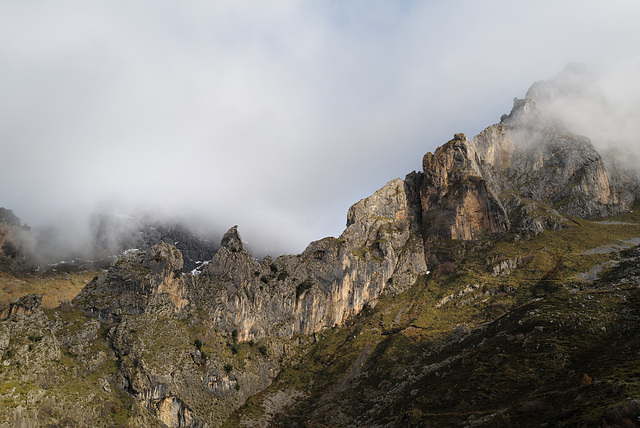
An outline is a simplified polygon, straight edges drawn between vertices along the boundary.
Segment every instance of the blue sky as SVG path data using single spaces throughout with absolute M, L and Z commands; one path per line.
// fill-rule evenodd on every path
M 533 81 L 551 78 L 570 62 L 582 62 L 595 71 L 628 70 L 610 81 L 614 92 L 637 100 L 637 84 L 640 2 L 634 1 L 261 1 L 31 1 L 0 0 L 0 141 L 4 161 L 0 173 L 0 205 L 12 209 L 22 220 L 37 225 L 73 214 L 78 228 L 93 210 L 129 211 L 149 208 L 157 213 L 192 216 L 222 232 L 235 223 L 246 241 L 275 253 L 302 251 L 309 241 L 342 233 L 348 207 L 395 178 L 420 168 L 422 156 L 461 131 L 471 137 L 509 112 L 514 97 L 522 97 Z

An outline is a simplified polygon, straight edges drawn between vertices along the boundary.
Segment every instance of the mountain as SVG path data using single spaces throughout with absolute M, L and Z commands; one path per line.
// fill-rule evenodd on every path
M 301 254 L 256 260 L 247 250 L 235 225 L 223 236 L 219 248 L 193 271 L 184 266 L 203 259 L 195 238 L 181 229 L 144 226 L 141 236 L 153 236 L 153 246 L 136 234 L 124 233 L 133 240 L 110 240 L 111 229 L 126 230 L 115 218 L 98 222 L 96 242 L 106 248 L 130 249 L 82 287 L 75 297 L 51 308 L 42 303 L 47 294 L 27 294 L 0 310 L 0 397 L 6 405 L 0 411 L 0 420 L 7 426 L 158 426 L 181 427 L 245 426 L 539 426 L 634 426 L 640 414 L 637 362 L 640 351 L 636 326 L 640 315 L 640 215 L 636 202 L 640 188 L 637 176 L 618 159 L 602 157 L 588 137 L 573 134 L 548 106 L 558 96 L 575 96 L 577 90 L 566 91 L 566 75 L 533 85 L 524 100 L 516 99 L 511 113 L 470 140 L 462 133 L 423 158 L 422 170 L 393 181 L 349 209 L 344 233 L 310 243 Z M 2 235 L 8 243 L 21 222 L 8 217 Z
M 30 231 L 30 227 L 22 224 L 21 220 L 10 210 L 0 207 L 0 268 L 7 269 L 13 266 L 18 266 L 24 263 L 26 256 L 23 246 L 23 236 Z
M 182 252 L 184 260 L 183 268 L 186 273 L 199 268 L 215 254 L 219 247 L 213 234 L 201 232 L 182 220 L 159 220 L 143 214 L 133 216 L 97 213 L 93 214 L 85 228 L 78 226 L 78 230 L 72 230 L 68 223 L 73 221 L 69 219 L 61 225 L 54 224 L 32 229 L 28 226 L 20 226 L 20 220 L 11 211 L 0 207 L 0 237 L 2 244 L 0 256 L 4 262 L 4 270 L 16 270 L 27 272 L 36 268 L 40 270 L 70 271 L 106 269 L 118 257 L 128 250 L 140 249 L 148 250 L 155 245 L 164 242 L 174 245 Z

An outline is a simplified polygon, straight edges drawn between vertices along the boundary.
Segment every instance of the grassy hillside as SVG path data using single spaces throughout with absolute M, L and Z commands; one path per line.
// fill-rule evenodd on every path
M 102 272 L 89 271 L 71 272 L 57 272 L 49 271 L 40 273 L 39 272 L 25 273 L 17 275 L 8 273 L 0 272 L 0 307 L 1 307 L 25 295 L 33 293 L 43 294 L 43 307 L 48 308 L 55 308 L 64 300 L 72 300 L 87 283 L 97 275 L 101 275 Z
M 474 426 L 635 426 L 640 412 L 640 323 L 640 267 L 640 250 L 631 247 L 640 235 L 640 209 L 602 222 L 573 219 L 571 226 L 560 231 L 549 231 L 527 240 L 514 235 L 471 243 L 449 242 L 437 250 L 448 252 L 453 262 L 418 280 L 414 287 L 401 295 L 385 297 L 343 326 L 325 331 L 285 370 L 267 390 L 253 397 L 227 421 L 226 426 L 248 426 L 269 420 L 275 426 L 450 426 Z

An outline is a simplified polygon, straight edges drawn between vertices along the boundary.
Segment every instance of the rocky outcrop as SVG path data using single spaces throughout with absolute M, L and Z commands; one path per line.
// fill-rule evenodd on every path
M 92 314 L 102 321 L 118 321 L 123 313 L 132 314 L 139 314 L 149 310 L 159 313 L 179 313 L 188 302 L 181 274 L 183 264 L 182 255 L 174 246 L 164 243 L 153 246 L 149 251 L 136 250 L 126 254 L 115 262 L 104 276 L 93 280 L 74 298 L 74 306 Z
M 536 234 L 545 229 L 560 229 L 568 223 L 566 216 L 589 218 L 610 216 L 630 209 L 639 192 L 639 180 L 637 174 L 631 174 L 618 163 L 606 163 L 587 137 L 572 134 L 549 109 L 554 97 L 574 89 L 563 87 L 568 80 L 561 76 L 549 82 L 538 82 L 532 86 L 524 100 L 515 99 L 511 113 L 502 117 L 501 123 L 490 126 L 470 141 L 462 134 L 456 134 L 452 140 L 423 157 L 423 172 L 407 175 L 407 181 L 420 196 L 422 233 L 427 247 L 430 240 L 445 239 L 473 240 L 487 234 L 504 232 L 510 230 L 526 234 Z
M 50 360 L 60 357 L 59 344 L 51 329 L 47 318 L 42 308 L 42 294 L 29 294 L 8 305 L 0 310 L 0 358 L 3 366 L 15 367 L 28 366 L 32 374 L 40 373 Z
M 197 233 L 184 222 L 180 221 L 157 221 L 145 216 L 136 217 L 95 214 L 90 220 L 91 236 L 95 257 L 104 257 L 109 255 L 120 254 L 124 251 L 130 249 L 150 250 L 153 246 L 163 242 L 173 245 L 181 251 L 183 259 L 183 272 L 190 272 L 205 261 L 210 260 L 219 247 L 210 234 Z
M 0 310 L 0 320 L 6 320 L 10 318 L 19 317 L 17 316 L 29 317 L 35 314 L 42 316 L 42 294 L 30 294 L 19 298 L 19 299 Z
M 299 333 L 310 334 L 341 323 L 386 292 L 395 293 L 408 289 L 426 269 L 422 240 L 414 233 L 421 228 L 415 219 L 419 211 L 407 196 L 406 183 L 399 179 L 389 183 L 373 195 L 352 206 L 347 217 L 347 228 L 339 238 L 327 238 L 311 243 L 303 253 L 258 261 L 246 249 L 235 225 L 223 236 L 220 248 L 200 274 L 181 274 L 183 259 L 175 246 L 163 243 L 144 251 L 131 251 L 112 264 L 106 274 L 90 282 L 66 309 L 72 311 L 79 309 L 97 320 L 81 322 L 70 332 L 60 326 L 58 336 L 61 344 L 91 368 L 104 364 L 107 353 L 92 363 L 88 353 L 99 334 L 99 326 L 110 326 L 106 336 L 112 355 L 118 360 L 118 368 L 111 382 L 126 392 L 143 408 L 168 427 L 218 426 L 229 412 L 240 406 L 247 397 L 266 388 L 277 374 L 283 360 L 291 351 L 291 338 Z M 254 358 L 239 360 L 233 357 L 244 345 L 248 353 L 255 342 L 262 344 L 254 347 Z
M 510 225 L 507 214 L 491 183 L 484 177 L 484 173 L 479 164 L 475 148 L 463 134 L 455 134 L 454 139 L 437 149 L 434 154 L 428 153 L 423 158 L 423 178 L 420 188 L 420 193 L 422 208 L 422 234 L 428 240 L 433 238 L 446 239 L 474 240 L 481 235 L 489 233 L 500 233 L 508 230 Z
M 473 141 L 488 173 L 494 177 L 494 181 L 502 191 L 545 204 L 564 214 L 587 218 L 608 216 L 629 209 L 629 198 L 619 198 L 620 189 L 613 188 L 603 160 L 588 138 L 564 132 L 541 130 L 534 131 L 521 127 L 517 124 L 496 124 L 481 133 Z M 498 151 L 502 151 L 500 156 L 494 155 Z
M 282 256 L 259 264 L 245 249 L 235 227 L 225 234 L 221 248 L 196 281 L 196 300 L 211 302 L 210 311 L 217 327 L 230 332 L 237 329 L 239 340 L 254 340 L 270 335 L 289 337 L 299 333 L 309 334 L 340 323 L 347 317 L 360 311 L 366 303 L 377 298 L 386 291 L 397 292 L 408 288 L 426 268 L 421 240 L 411 233 L 411 220 L 406 216 L 413 208 L 409 207 L 404 180 L 397 179 L 390 182 L 370 197 L 362 200 L 350 208 L 347 220 L 347 228 L 339 238 L 327 238 L 311 243 L 302 254 Z

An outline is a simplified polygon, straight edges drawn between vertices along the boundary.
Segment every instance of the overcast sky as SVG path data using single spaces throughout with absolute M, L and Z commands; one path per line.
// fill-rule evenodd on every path
M 124 212 L 136 209 L 200 217 L 222 232 L 236 224 L 246 241 L 274 252 L 300 253 L 309 241 L 342 233 L 348 207 L 395 178 L 420 168 L 423 154 L 446 142 L 457 131 L 472 137 L 510 111 L 514 97 L 522 98 L 533 81 L 551 78 L 570 62 L 582 62 L 592 69 L 622 69 L 638 77 L 640 1 L 478 1 L 277 1 L 134 1 L 32 1 L 0 0 L 0 205 L 12 209 L 24 221 L 36 226 L 73 212 L 79 218 L 97 209 Z

